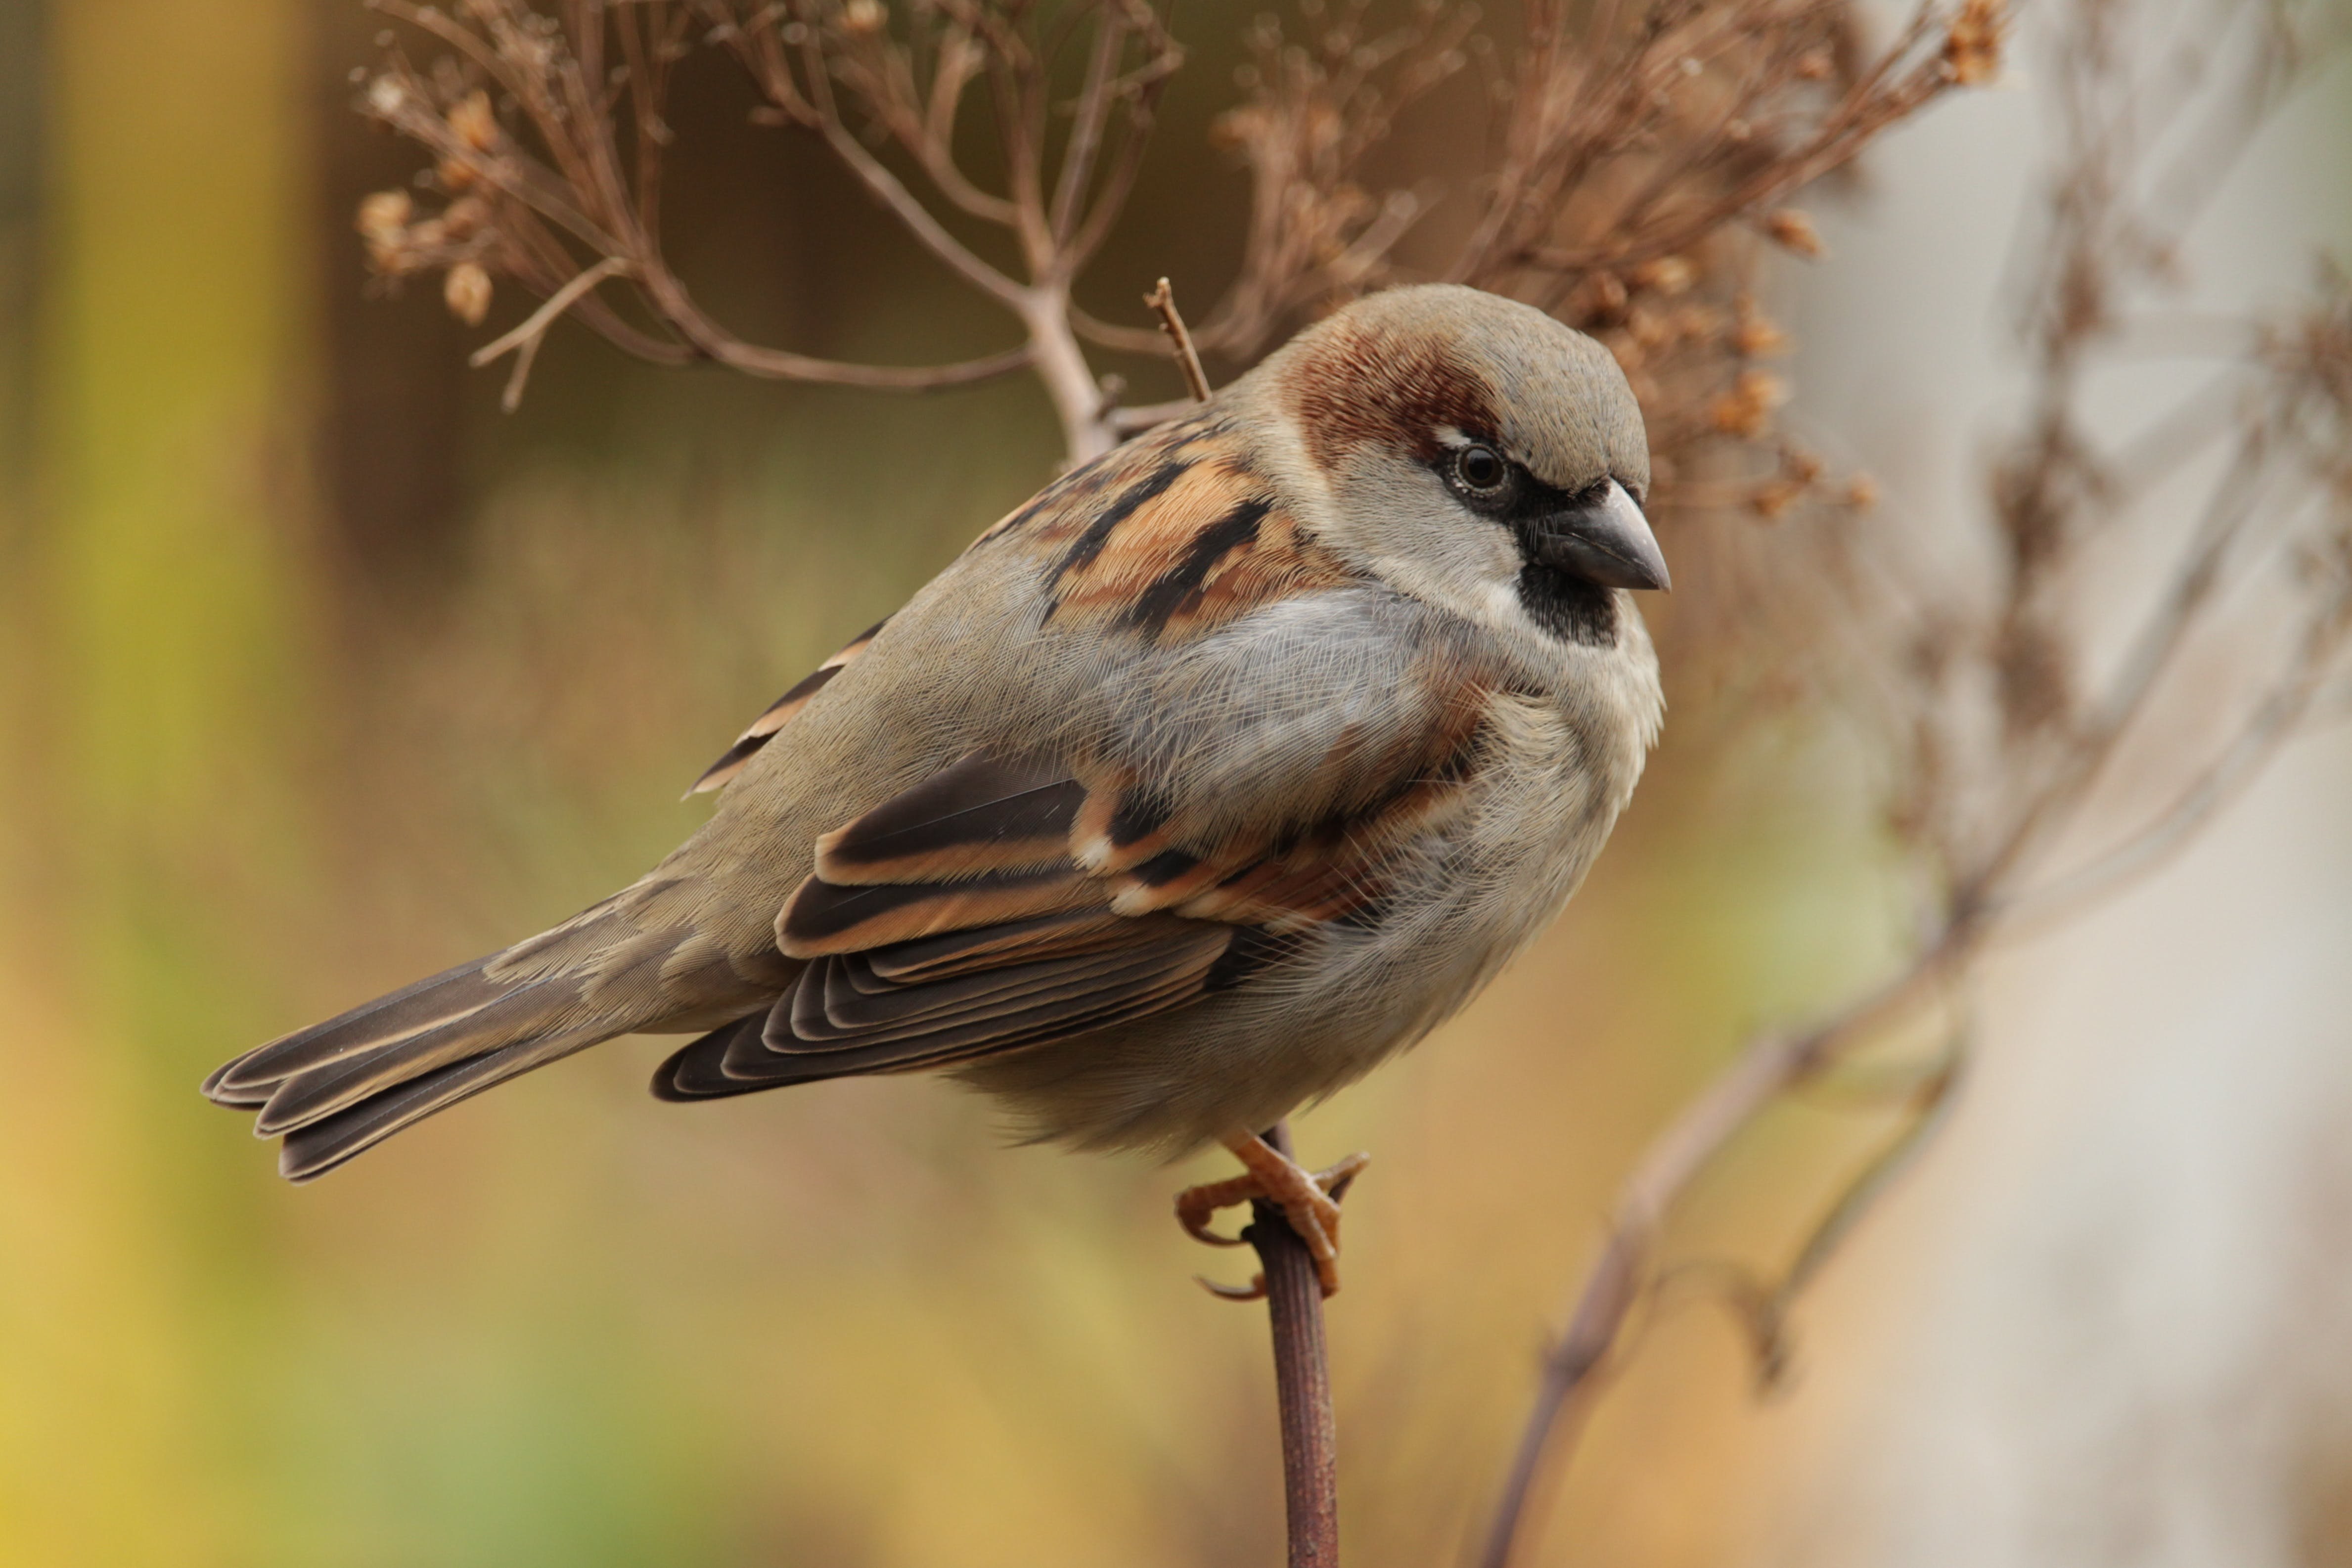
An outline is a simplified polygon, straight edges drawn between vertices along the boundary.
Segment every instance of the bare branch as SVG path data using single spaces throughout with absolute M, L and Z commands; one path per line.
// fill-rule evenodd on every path
M 1481 1555 L 1479 1568 L 1508 1568 L 1526 1524 L 1537 1479 L 1563 1438 L 1562 1420 L 1589 1399 L 1644 1287 L 1660 1228 L 1669 1211 L 1696 1176 L 1768 1103 L 1857 1045 L 1905 1021 L 1943 992 L 1976 950 L 1982 931 L 1975 926 L 1952 926 L 1922 949 L 1900 975 L 1834 1016 L 1797 1035 L 1762 1034 L 1743 1047 L 1732 1064 L 1651 1144 L 1621 1189 L 1601 1256 L 1587 1273 L 1567 1317 L 1568 1329 L 1545 1358 L 1536 1402 L 1525 1427 Z
M 1285 1479 L 1288 1568 L 1339 1568 L 1336 1431 L 1323 1316 L 1323 1291 L 1317 1266 L 1306 1245 L 1291 1228 L 1279 1206 L 1261 1199 L 1253 1203 L 1253 1220 L 1242 1235 L 1259 1252 L 1273 1336 Z M 1286 1121 L 1265 1134 L 1267 1142 L 1286 1158 L 1295 1154 Z M 1344 1184 L 1332 1191 L 1335 1198 L 1344 1196 Z
M 1156 313 L 1193 402 L 1205 402 L 1211 394 L 1210 385 L 1189 332 L 1174 301 L 1169 278 L 1162 277 L 1143 303 Z
M 1888 752 L 1911 764 L 1889 817 L 1932 892 L 1926 939 L 1896 980 L 1798 1037 L 1759 1036 L 1653 1144 L 1625 1184 L 1601 1255 L 1587 1273 L 1544 1372 L 1481 1562 L 1504 1568 L 1523 1539 L 1538 1484 L 1563 1462 L 1624 1343 L 1629 1313 L 1654 1285 L 1656 1237 L 1682 1191 L 1777 1096 L 1965 988 L 1989 944 L 2118 888 L 2182 843 L 2290 735 L 2352 643 L 2352 308 L 2341 279 L 2328 278 L 2324 303 L 2290 333 L 2242 335 L 2258 348 L 2222 386 L 2244 413 L 2232 453 L 2189 537 L 2140 610 L 2116 667 L 2095 682 L 2082 673 L 2085 592 L 2064 569 L 2077 540 L 2126 526 L 2126 509 L 2153 494 L 2147 470 L 2174 468 L 2200 448 L 2221 392 L 2210 387 L 2109 454 L 2084 435 L 2084 366 L 2112 333 L 2128 291 L 2164 286 L 2166 256 L 2120 238 L 2158 232 L 2138 205 L 2149 183 L 2135 177 L 2153 134 L 2120 134 L 2142 105 L 2115 84 L 2126 0 L 2081 0 L 2068 49 L 2069 162 L 2053 193 L 2047 263 L 2034 273 L 2026 320 L 2037 373 L 2030 417 L 1998 471 L 1985 527 L 2005 558 L 2000 593 L 1980 606 L 1931 588 L 1891 593 L 1887 575 L 1837 571 L 1858 587 L 1835 621 L 1876 630 L 1887 645 L 1852 657 Z M 2291 653 L 2247 697 L 2246 713 L 2143 827 L 2075 870 L 2050 879 L 2042 865 L 2086 819 L 2094 788 L 2127 740 L 2179 717 L 2164 677 L 2194 643 L 2227 629 L 2222 587 L 2283 544 L 2306 563 L 2293 589 L 2306 603 Z M 1788 1306 L 1930 1124 L 1923 1113 L 1832 1207 L 1779 1285 L 1737 1291 L 1767 1377 L 1777 1369 Z M 1962 699 L 1970 691 L 1991 691 L 2003 743 L 1981 746 Z M 2266 114 L 2281 95 L 2265 76 L 2259 94 L 2221 84 Z M 1967 17 L 1950 25 L 1936 58 L 1948 65 Z M 1881 62 L 1879 79 L 1899 85 L 1911 71 Z M 1993 828 L 1974 835 L 1958 826 L 1972 814 Z M 1631 316 L 1602 294 L 1600 308 Z
M 616 258 L 609 258 L 583 272 L 551 296 L 520 325 L 469 356 L 468 363 L 475 368 L 482 368 L 509 351 L 519 350 L 516 369 L 502 397 L 502 406 L 510 413 L 519 404 L 530 365 L 547 329 L 575 301 L 609 277 L 625 275 L 630 265 Z

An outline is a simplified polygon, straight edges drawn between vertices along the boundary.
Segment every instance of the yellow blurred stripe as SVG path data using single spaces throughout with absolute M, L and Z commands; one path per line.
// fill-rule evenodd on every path
M 159 1145 L 157 1108 L 184 1097 L 200 1001 L 180 994 L 222 937 L 207 899 L 301 855 L 278 779 L 300 726 L 305 614 L 299 380 L 305 324 L 302 14 L 291 0 L 56 0 L 48 6 L 45 293 L 37 332 L 42 507 L 33 560 L 41 740 L 39 873 L 0 891 L 0 930 L 14 962 L 0 977 L 12 1091 L 0 1103 L 0 1561 L 60 1564 L 225 1563 L 235 1496 L 223 1483 L 234 1420 L 207 1406 L 198 1328 L 202 1252 L 186 1236 L 186 1178 Z

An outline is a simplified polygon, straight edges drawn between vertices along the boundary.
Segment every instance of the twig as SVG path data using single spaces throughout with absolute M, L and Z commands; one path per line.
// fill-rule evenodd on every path
M 1934 936 L 1894 983 L 1801 1037 L 1759 1037 L 1651 1145 L 1622 1189 L 1601 1255 L 1586 1275 L 1542 1378 L 1480 1560 L 1483 1568 L 1507 1568 L 1528 1531 L 1535 1491 L 1557 1473 L 1623 1351 L 1630 1314 L 1654 1287 L 1656 1240 L 1670 1212 L 1706 1166 L 1777 1098 L 1963 987 L 1992 940 L 2017 936 L 2021 913 L 2045 913 L 2053 894 L 2072 910 L 2147 870 L 2248 779 L 2303 716 L 2352 629 L 2344 564 L 2352 558 L 2352 520 L 2336 515 L 2306 531 L 2303 592 L 2314 597 L 2301 642 L 2282 668 L 2257 685 L 2251 717 L 2151 824 L 2081 872 L 2020 897 L 2088 819 L 2095 784 L 2127 739 L 2146 735 L 2161 678 L 2215 619 L 2223 587 L 2285 534 L 2297 510 L 2268 494 L 2299 457 L 2302 486 L 2352 496 L 2336 464 L 2352 385 L 2338 302 L 2304 324 L 2266 372 L 2278 388 L 2242 434 L 2238 450 L 2093 697 L 2074 628 L 2084 617 L 2063 567 L 2074 547 L 2144 490 L 2090 443 L 2082 407 L 2085 360 L 2105 335 L 2124 284 L 2162 282 L 2160 267 L 2147 257 L 2116 259 L 2117 235 L 2146 231 L 2129 201 L 2132 170 L 2109 157 L 2121 134 L 2090 111 L 2088 88 L 2122 68 L 2093 47 L 2119 16 L 2122 0 L 2078 0 L 2080 40 L 2069 49 L 2074 107 L 2071 171 L 2053 198 L 2053 261 L 2036 276 L 2026 321 L 2037 364 L 2035 414 L 1998 471 L 1990 528 L 2008 552 L 2006 581 L 1995 602 L 1952 622 L 1977 631 L 1965 643 L 1920 635 L 1909 713 L 1893 716 L 1914 735 L 1915 796 L 1943 801 L 1941 815 L 1897 799 L 1892 818 L 1936 887 Z M 1948 1104 L 1951 1073 L 1934 1075 L 1911 1124 L 1837 1201 L 1777 1286 L 1746 1291 L 1743 1303 L 1766 1378 L 1777 1373 L 1788 1306 Z M 1981 675 L 2005 734 L 1971 777 L 1958 772 L 1946 737 L 1959 672 Z M 2164 446 L 2193 432 L 2169 418 L 2119 451 L 2136 464 L 2175 459 Z M 1993 832 L 1965 849 L 1947 827 L 1963 800 Z M 2129 103 L 2100 112 L 2130 126 Z
M 1160 329 L 1169 339 L 1175 361 L 1194 402 L 1206 402 L 1211 395 L 1211 387 L 1182 317 L 1174 303 L 1170 278 L 1161 277 L 1152 293 L 1145 297 L 1144 303 L 1157 313 Z
M 1480 1568 L 1507 1568 L 1528 1515 L 1531 1497 L 1545 1464 L 1572 1446 L 1647 1280 L 1650 1256 L 1664 1217 L 1689 1184 L 1767 1103 L 1868 1038 L 1875 1037 L 1937 994 L 1980 945 L 1980 928 L 1956 925 L 1926 948 L 1901 975 L 1837 1016 L 1801 1034 L 1759 1036 L 1654 1143 L 1619 1194 L 1609 1240 L 1577 1291 L 1567 1331 L 1545 1359 L 1539 1385 L 1479 1561 Z
M 619 257 L 609 257 L 576 276 L 551 295 L 519 326 L 471 354 L 468 362 L 474 368 L 483 368 L 511 350 L 518 353 L 517 362 L 500 402 L 505 412 L 512 413 L 520 402 L 533 361 L 545 332 L 570 306 L 608 278 L 631 272 L 630 263 Z
M 1338 1568 L 1336 1425 L 1332 1406 L 1320 1281 L 1315 1261 L 1276 1203 L 1254 1199 L 1252 1222 L 1242 1233 L 1260 1256 L 1272 1330 L 1284 1466 L 1289 1568 Z M 1287 1158 L 1295 1154 L 1286 1121 L 1263 1134 L 1268 1144 Z

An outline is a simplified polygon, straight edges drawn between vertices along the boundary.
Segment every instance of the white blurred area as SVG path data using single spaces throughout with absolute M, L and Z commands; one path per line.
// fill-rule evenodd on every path
M 1805 1315 L 1805 1381 L 1787 1406 L 1751 1562 L 1873 1568 L 2252 1568 L 2352 1562 L 2352 727 L 2340 697 L 2268 774 L 2161 872 L 2084 918 L 1997 957 L 1983 992 L 1979 1057 L 1948 1130 L 1858 1236 Z M 1823 215 L 1833 259 L 1812 273 L 1798 312 L 1800 414 L 1885 482 L 1888 511 L 1948 537 L 1983 497 L 1986 453 L 2021 416 L 2011 277 L 2020 216 L 2049 180 L 2057 152 L 2047 14 L 2031 9 L 2004 89 L 1958 101 L 1878 150 L 1859 197 Z M 2191 238 L 2183 301 L 2228 309 L 2283 302 L 2309 279 L 2320 248 L 2352 257 L 2352 74 L 2339 57 L 2271 126 Z M 2189 368 L 2152 360 L 2114 382 L 2116 398 L 2148 399 L 2189 383 Z

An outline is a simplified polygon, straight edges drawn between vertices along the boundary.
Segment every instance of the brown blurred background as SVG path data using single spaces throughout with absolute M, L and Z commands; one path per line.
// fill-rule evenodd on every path
M 464 329 L 428 287 L 373 298 L 350 213 L 417 162 L 346 107 L 380 19 L 344 0 L 0 0 L 0 1561 L 35 1564 L 1180 1565 L 1275 1561 L 1279 1499 L 1263 1315 L 1210 1301 L 1188 1276 L 1246 1271 L 1178 1234 L 1168 1197 L 1204 1172 L 1006 1147 L 987 1105 L 934 1081 L 847 1082 L 686 1109 L 645 1095 L 658 1041 L 619 1041 L 429 1123 L 304 1190 L 194 1086 L 233 1051 L 551 922 L 635 875 L 699 819 L 676 794 L 762 705 L 1054 471 L 1057 430 L 1025 381 L 909 400 L 651 369 L 559 329 L 514 416 L 464 355 L 523 308 Z M 1704 1305 L 1664 1314 L 1610 1404 L 1536 1558 L 1555 1563 L 2351 1563 L 2350 1166 L 2340 1155 L 2352 946 L 2352 753 L 2337 737 L 2310 746 L 2190 859 L 2122 909 L 1999 971 L 1986 1066 L 1954 1131 L 1805 1312 L 1794 1392 L 1759 1406 L 1738 1333 Z M 1603 864 L 1562 925 L 1431 1043 L 1299 1124 L 1309 1155 L 1370 1147 L 1333 1322 L 1349 1560 L 1367 1568 L 1455 1561 L 1492 1494 L 1549 1322 L 1631 1152 L 1748 1028 L 1851 988 L 1893 951 L 1895 912 L 1857 765 L 1802 724 L 1729 744 L 1675 731 Z M 2034 100 L 2020 89 L 1967 99 L 1890 143 L 1831 231 L 1835 257 L 1780 288 L 1804 345 L 1805 417 L 1928 527 L 1962 496 L 2001 372 L 1995 306 L 2006 229 L 2035 164 Z M 946 360 L 1011 341 L 806 147 L 746 125 L 744 92 L 722 68 L 680 83 L 670 254 L 716 314 L 746 338 L 851 358 Z M 1161 272 L 1206 298 L 1232 270 L 1243 179 L 1203 149 L 1247 11 L 1211 3 L 1177 16 L 1191 49 L 1129 222 L 1087 285 L 1097 315 L 1141 325 L 1136 297 Z M 1704 1186 L 1676 1252 L 1785 1249 L 1871 1131 L 1802 1104 L 1778 1112 Z M 2315 237 L 2345 237 L 2344 95 L 2335 79 L 2272 145 L 2209 259 L 2227 282 L 2291 276 Z M 1174 390 L 1164 366 L 1119 364 L 1145 396 Z

